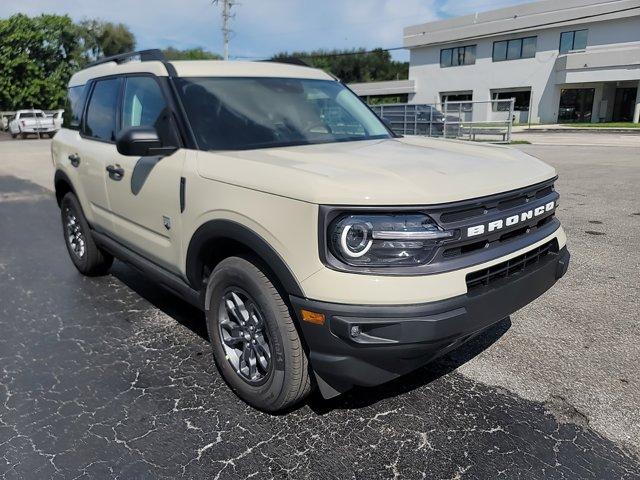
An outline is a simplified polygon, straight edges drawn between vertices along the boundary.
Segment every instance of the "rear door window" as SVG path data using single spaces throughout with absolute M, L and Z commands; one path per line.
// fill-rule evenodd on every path
M 121 81 L 120 77 L 97 81 L 92 92 L 87 111 L 83 132 L 87 136 L 99 140 L 111 142 L 115 142 L 116 130 L 116 116 L 119 93 L 122 79 Z

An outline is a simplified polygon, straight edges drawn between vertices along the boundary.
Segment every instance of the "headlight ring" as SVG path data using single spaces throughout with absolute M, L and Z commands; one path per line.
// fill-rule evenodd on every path
M 353 223 L 345 226 L 340 235 L 340 246 L 344 254 L 352 258 L 359 258 L 366 254 L 370 249 L 373 243 L 372 235 L 371 234 L 373 227 L 370 223 Z

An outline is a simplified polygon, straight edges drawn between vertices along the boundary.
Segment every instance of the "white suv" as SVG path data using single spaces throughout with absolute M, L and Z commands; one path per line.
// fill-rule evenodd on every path
M 55 188 L 70 258 L 81 273 L 88 275 L 106 274 L 115 257 L 136 266 L 179 297 L 205 310 L 214 358 L 223 378 L 247 403 L 267 411 L 283 410 L 301 400 L 315 385 L 327 399 L 357 385 L 372 386 L 394 379 L 453 349 L 541 295 L 566 272 L 569 260 L 565 234 L 554 214 L 557 204 L 554 169 L 529 155 L 504 147 L 395 135 L 356 95 L 325 71 L 271 62 L 165 61 L 158 51 L 145 51 L 106 59 L 72 76 L 66 118 L 51 147 L 56 167 Z

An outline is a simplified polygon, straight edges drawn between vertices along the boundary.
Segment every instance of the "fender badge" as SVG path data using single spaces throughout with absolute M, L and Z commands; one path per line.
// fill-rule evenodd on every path
M 166 216 L 162 216 L 163 222 L 164 227 L 168 230 L 172 229 L 171 228 L 171 220 L 170 218 Z

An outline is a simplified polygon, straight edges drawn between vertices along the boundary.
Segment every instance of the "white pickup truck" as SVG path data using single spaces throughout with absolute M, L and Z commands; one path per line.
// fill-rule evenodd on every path
M 9 122 L 9 131 L 14 139 L 19 135 L 25 139 L 29 134 L 46 135 L 50 138 L 54 136 L 57 130 L 55 124 L 54 119 L 46 116 L 42 110 L 35 110 L 21 110 L 17 111 L 15 117 Z

